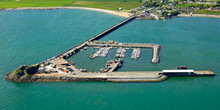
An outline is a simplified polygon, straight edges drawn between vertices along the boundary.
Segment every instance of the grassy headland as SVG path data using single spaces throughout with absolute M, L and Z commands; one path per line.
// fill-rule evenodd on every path
M 62 7 L 66 6 L 83 7 L 98 8 L 102 9 L 106 9 L 116 11 L 119 9 L 117 8 L 123 8 L 123 11 L 127 12 L 131 9 L 135 8 L 142 4 L 141 0 L 16 0 L 0 0 L 0 9 L 5 8 L 11 8 L 28 7 Z
M 14 81 L 19 82 L 25 79 L 27 79 L 33 76 L 37 71 L 39 67 L 39 64 L 37 64 L 35 65 L 27 66 L 23 65 L 17 68 L 17 69 L 10 73 L 6 74 L 5 80 L 6 78 L 6 80 L 10 80 Z

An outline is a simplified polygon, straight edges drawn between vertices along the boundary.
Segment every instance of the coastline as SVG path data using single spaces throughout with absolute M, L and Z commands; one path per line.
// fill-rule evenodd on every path
M 191 16 L 188 14 L 180 14 L 177 16 L 182 17 L 209 17 L 216 18 L 220 18 L 220 15 L 215 15 L 201 14 L 192 14 L 192 16 Z
M 62 9 L 79 9 L 88 10 L 101 12 L 110 14 L 123 17 L 129 17 L 130 13 L 126 12 L 119 12 L 103 9 L 94 8 L 82 7 L 23 7 L 19 8 L 8 8 L 0 9 L 0 11 L 4 11 L 19 10 L 47 10 Z
M 4 11 L 19 10 L 48 10 L 63 9 L 77 9 L 88 10 L 100 12 L 114 15 L 124 17 L 129 17 L 130 15 L 130 13 L 126 12 L 120 12 L 109 10 L 96 8 L 80 7 L 21 7 L 19 8 L 8 8 L 0 9 L 0 11 Z M 176 16 L 179 17 L 209 17 L 216 18 L 220 18 L 220 15 L 216 15 L 202 14 L 192 14 L 192 16 L 191 16 L 188 14 L 180 14 Z

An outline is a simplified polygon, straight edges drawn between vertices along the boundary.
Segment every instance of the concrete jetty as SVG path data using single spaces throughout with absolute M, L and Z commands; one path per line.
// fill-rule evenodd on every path
M 125 43 L 109 44 L 104 43 L 106 44 L 99 44 L 92 42 L 87 43 L 88 46 L 97 47 L 107 47 L 118 48 L 122 48 L 120 47 L 125 48 L 148 48 L 153 49 L 153 50 L 152 54 L 153 53 L 151 61 L 153 63 L 158 63 L 160 60 L 160 49 L 161 49 L 160 45 L 156 44 L 140 43 Z
M 116 70 L 119 66 L 120 67 L 123 61 L 122 59 L 118 59 L 118 61 L 112 65 L 110 70 L 107 72 L 112 72 Z

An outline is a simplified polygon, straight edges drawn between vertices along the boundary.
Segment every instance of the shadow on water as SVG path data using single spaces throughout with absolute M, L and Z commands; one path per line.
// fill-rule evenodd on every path
M 204 77 L 200 76 L 202 77 L 170 77 L 166 80 L 169 82 L 185 82 L 189 81 L 202 80 L 212 80 L 215 78 L 212 76 Z

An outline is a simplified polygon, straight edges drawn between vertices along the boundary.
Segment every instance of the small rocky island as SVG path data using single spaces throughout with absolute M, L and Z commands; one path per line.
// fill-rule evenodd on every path
M 39 64 L 37 64 L 35 65 L 27 66 L 23 65 L 17 68 L 17 69 L 10 73 L 6 74 L 5 80 L 9 80 L 17 82 L 23 82 L 30 81 L 30 80 L 33 76 L 35 74 L 38 72 Z

